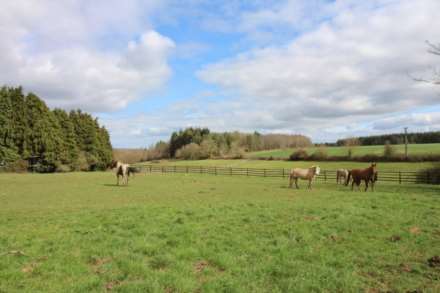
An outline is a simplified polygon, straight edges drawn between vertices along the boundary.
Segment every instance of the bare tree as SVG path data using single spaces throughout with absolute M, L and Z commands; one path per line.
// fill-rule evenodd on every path
M 423 78 L 413 78 L 415 81 L 431 83 L 436 85 L 440 85 L 440 68 L 434 67 L 432 67 L 433 74 L 432 77 L 427 79 Z M 428 41 L 426 41 L 427 45 L 429 46 L 428 51 L 428 53 L 435 55 L 440 56 L 440 43 L 438 44 L 434 44 Z

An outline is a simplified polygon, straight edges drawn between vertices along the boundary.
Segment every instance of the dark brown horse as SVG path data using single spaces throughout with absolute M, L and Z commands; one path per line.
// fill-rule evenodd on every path
M 353 178 L 352 187 L 352 191 L 355 183 L 359 189 L 360 184 L 363 179 L 365 182 L 366 188 L 365 186 L 365 191 L 367 191 L 369 183 L 371 182 L 371 188 L 373 192 L 374 190 L 374 184 L 377 179 L 376 163 L 372 163 L 371 166 L 365 169 L 354 169 L 349 171 L 348 176 L 346 182 L 346 187 L 349 183 L 350 179 L 351 176 Z

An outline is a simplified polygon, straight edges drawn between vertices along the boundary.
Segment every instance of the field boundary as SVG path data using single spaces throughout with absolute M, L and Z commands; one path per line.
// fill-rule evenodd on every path
M 271 168 L 250 168 L 228 167 L 206 166 L 195 166 L 159 165 L 142 165 L 137 167 L 141 168 L 141 172 L 150 173 L 181 173 L 204 174 L 216 175 L 239 176 L 269 177 L 280 178 L 288 178 L 290 169 L 282 168 L 277 169 Z M 429 171 L 380 171 L 378 174 L 378 181 L 389 182 L 393 182 L 401 184 L 435 184 L 438 175 L 433 174 Z M 319 181 L 328 182 L 336 182 L 336 170 L 323 170 L 322 168 L 320 174 L 315 178 Z

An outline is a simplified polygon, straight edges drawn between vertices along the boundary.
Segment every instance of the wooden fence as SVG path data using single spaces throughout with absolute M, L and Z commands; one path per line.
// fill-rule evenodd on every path
M 146 165 L 137 166 L 144 172 L 157 173 L 188 173 L 235 176 L 250 176 L 267 177 L 288 178 L 290 169 L 246 168 L 197 166 Z M 413 171 L 380 171 L 378 174 L 378 181 L 389 182 L 395 182 L 401 184 L 407 183 L 414 184 L 438 184 L 440 181 L 437 174 L 432 174 L 428 171 L 417 172 Z M 331 182 L 336 182 L 336 170 L 321 170 L 320 175 L 316 177 L 318 181 Z

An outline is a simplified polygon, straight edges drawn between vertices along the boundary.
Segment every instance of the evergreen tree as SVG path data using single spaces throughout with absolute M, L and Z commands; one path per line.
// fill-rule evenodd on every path
M 74 125 L 69 116 L 64 110 L 59 109 L 55 109 L 53 112 L 55 118 L 56 118 L 61 129 L 61 135 L 64 146 L 63 147 L 63 151 L 60 155 L 60 159 L 63 164 L 66 164 L 73 168 L 78 159 L 79 153 L 79 149 L 77 145 L 75 132 Z
M 51 111 L 47 107 L 45 103 L 34 94 L 31 93 L 26 96 L 25 102 L 26 106 L 25 110 L 29 132 L 27 136 L 26 143 L 28 151 L 32 160 L 36 162 L 37 171 L 44 172 L 50 172 L 55 171 L 56 167 L 60 164 L 60 159 L 61 155 L 64 151 L 64 145 L 62 139 L 61 129 L 56 119 Z
M 29 154 L 27 151 L 26 140 L 28 129 L 26 117 L 26 111 L 25 98 L 22 91 L 21 87 L 16 88 L 10 88 L 9 91 L 12 109 L 12 136 L 14 144 L 17 149 L 18 153 L 22 158 L 26 158 Z
M 2 165 L 8 162 L 11 162 L 19 159 L 19 156 L 13 140 L 13 113 L 11 101 L 9 91 L 5 86 L 0 89 L 0 146 L 0 164 Z

